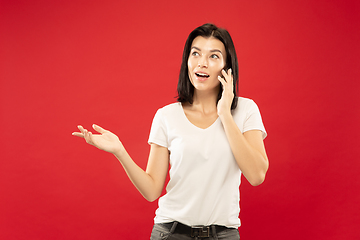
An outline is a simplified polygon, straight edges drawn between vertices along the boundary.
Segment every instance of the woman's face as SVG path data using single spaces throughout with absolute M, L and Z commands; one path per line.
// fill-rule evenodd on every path
M 219 87 L 220 83 L 217 76 L 221 76 L 221 70 L 224 69 L 226 62 L 226 52 L 223 43 L 219 40 L 213 37 L 207 38 L 201 36 L 197 36 L 193 41 L 191 47 L 190 54 L 188 60 L 188 70 L 189 78 L 195 89 L 200 91 L 213 90 L 217 89 Z

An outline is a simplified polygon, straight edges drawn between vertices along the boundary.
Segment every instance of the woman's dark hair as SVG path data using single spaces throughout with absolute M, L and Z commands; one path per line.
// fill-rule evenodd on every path
M 236 108 L 237 104 L 237 100 L 238 78 L 239 78 L 238 71 L 238 62 L 236 53 L 235 48 L 233 42 L 229 33 L 226 29 L 220 28 L 212 24 L 208 23 L 193 30 L 189 35 L 186 41 L 183 52 L 182 61 L 177 89 L 178 93 L 177 101 L 184 103 L 185 102 L 192 104 L 193 102 L 194 87 L 190 81 L 188 73 L 188 60 L 191 49 L 192 42 L 196 37 L 201 36 L 205 38 L 213 37 L 219 40 L 224 44 L 226 52 L 226 63 L 225 68 L 227 69 L 231 68 L 232 69 L 234 89 L 234 98 L 231 107 L 232 110 Z M 220 83 L 220 89 L 218 95 L 217 101 L 219 101 L 221 97 L 222 93 L 222 87 Z

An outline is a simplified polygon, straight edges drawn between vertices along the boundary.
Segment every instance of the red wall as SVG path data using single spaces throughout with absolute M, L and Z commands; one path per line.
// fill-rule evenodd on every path
M 115 158 L 88 145 L 71 135 L 79 123 L 87 127 L 96 123 L 117 133 L 136 162 L 145 169 L 149 147 L 147 141 L 153 115 L 158 108 L 174 101 L 183 45 L 190 31 L 203 23 L 212 22 L 229 30 L 236 45 L 240 66 L 240 95 L 252 98 L 258 103 L 269 135 L 265 142 L 270 162 L 266 181 L 260 187 L 252 187 L 244 180 L 241 189 L 241 239 L 328 239 L 354 239 L 360 235 L 360 181 L 358 176 L 360 171 L 360 145 L 357 135 L 359 119 L 360 33 L 359 1 L 324 0 L 266 1 L 122 1 L 109 0 L 97 1 L 5 1 L 0 1 L 0 121 L 1 127 L 0 150 L 0 239 L 149 239 L 157 202 L 149 203 L 134 188 Z

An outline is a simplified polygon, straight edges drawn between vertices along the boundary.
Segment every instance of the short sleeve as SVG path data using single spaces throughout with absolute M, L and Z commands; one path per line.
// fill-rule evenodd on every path
M 256 103 L 252 100 L 250 100 L 247 107 L 247 113 L 246 118 L 244 124 L 244 132 L 252 130 L 259 130 L 263 133 L 262 134 L 263 139 L 265 139 L 267 135 L 267 133 L 265 129 L 259 109 Z
M 159 109 L 154 116 L 152 124 L 148 141 L 149 144 L 152 143 L 159 145 L 163 147 L 168 147 L 167 134 L 166 127 L 164 123 L 163 114 L 163 109 Z

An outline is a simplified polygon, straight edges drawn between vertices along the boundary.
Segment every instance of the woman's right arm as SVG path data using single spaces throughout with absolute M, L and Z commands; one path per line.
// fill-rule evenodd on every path
M 93 134 L 85 129 L 81 126 L 78 127 L 81 132 L 74 132 L 73 135 L 84 138 L 86 142 L 100 149 L 114 154 L 121 163 L 129 178 L 137 189 L 144 197 L 146 199 L 151 202 L 155 200 L 161 195 L 165 182 L 169 164 L 169 150 L 156 144 L 151 144 L 151 147 L 146 172 L 133 161 L 116 135 L 96 125 L 92 125 L 94 129 L 101 134 Z

